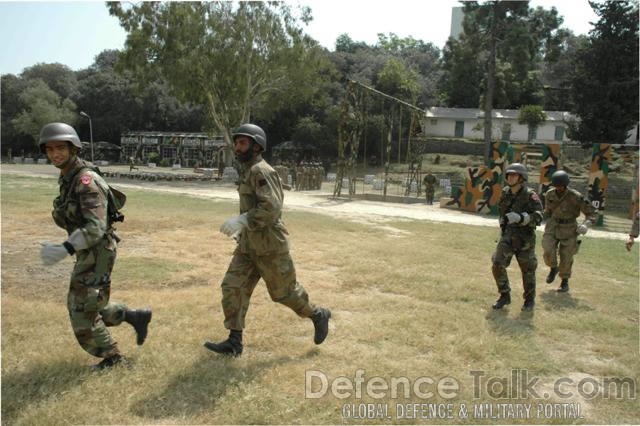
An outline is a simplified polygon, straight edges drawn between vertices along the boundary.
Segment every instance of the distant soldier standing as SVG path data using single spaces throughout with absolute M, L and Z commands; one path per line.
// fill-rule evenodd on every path
M 435 186 L 437 182 L 436 177 L 432 175 L 430 171 L 428 171 L 423 179 L 423 184 L 425 188 L 425 192 L 426 200 L 427 204 L 432 205 L 434 200 Z
M 125 304 L 109 302 L 111 287 L 111 273 L 116 257 L 116 248 L 118 239 L 114 233 L 109 215 L 109 187 L 91 163 L 86 162 L 77 156 L 82 146 L 75 129 L 64 123 L 49 123 L 42 128 L 39 143 L 41 151 L 46 154 L 51 163 L 60 170 L 60 194 L 54 201 L 53 219 L 57 225 L 67 231 L 69 237 L 61 244 L 42 243 L 41 256 L 44 265 L 52 265 L 71 255 L 77 255 L 71 278 L 67 301 L 69 315 L 74 333 L 81 347 L 90 354 L 103 359 L 96 367 L 101 369 L 119 364 L 124 360 L 107 327 L 116 326 L 125 321 L 133 326 L 137 334 L 137 345 L 143 345 L 152 315 L 151 310 L 129 310 Z
M 519 163 L 514 163 L 506 169 L 506 181 L 507 185 L 503 190 L 498 205 L 500 218 L 499 222 L 502 230 L 501 237 L 492 258 L 493 265 L 492 270 L 500 296 L 494 305 L 492 309 L 500 309 L 511 303 L 509 281 L 506 269 L 515 254 L 522 274 L 524 292 L 523 296 L 524 302 L 522 309 L 526 311 L 532 310 L 535 304 L 535 292 L 536 286 L 535 273 L 537 266 L 537 259 L 535 255 L 535 230 L 542 220 L 542 205 L 539 196 L 532 190 L 526 187 L 528 176 L 527 168 Z
M 545 193 L 545 205 L 544 214 L 547 219 L 542 242 L 543 254 L 545 264 L 551 268 L 545 282 L 551 284 L 559 273 L 561 280 L 561 284 L 558 291 L 563 292 L 570 291 L 568 282 L 571 275 L 573 258 L 578 249 L 578 236 L 586 234 L 589 228 L 596 221 L 596 210 L 579 192 L 569 187 L 570 179 L 569 175 L 564 170 L 559 170 L 553 173 L 551 181 L 553 187 Z M 585 215 L 585 219 L 580 225 L 576 224 L 581 211 Z
M 315 328 L 314 342 L 321 345 L 328 333 L 328 324 L 331 314 L 330 310 L 312 305 L 304 288 L 298 283 L 294 265 L 289 252 L 287 231 L 281 219 L 283 203 L 283 189 L 279 174 L 261 157 L 267 146 L 266 134 L 258 125 L 244 124 L 233 132 L 234 151 L 241 167 L 240 183 L 238 189 L 240 197 L 240 215 L 226 220 L 220 229 L 225 235 L 233 237 L 239 242 L 222 283 L 222 305 L 225 317 L 224 326 L 230 330 L 229 338 L 221 343 L 205 342 L 205 348 L 221 354 L 239 356 L 243 352 L 242 333 L 245 326 L 245 318 L 253 291 L 260 278 L 264 279 L 271 299 L 288 307 L 301 317 L 311 319 Z

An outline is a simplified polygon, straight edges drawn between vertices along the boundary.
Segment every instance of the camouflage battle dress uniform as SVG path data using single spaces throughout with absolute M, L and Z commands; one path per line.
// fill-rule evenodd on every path
M 493 265 L 492 270 L 498 290 L 501 295 L 510 293 L 510 286 L 506 269 L 515 255 L 522 274 L 524 292 L 523 299 L 531 304 L 535 298 L 536 282 L 535 273 L 537 266 L 537 259 L 535 253 L 535 230 L 542 220 L 542 206 L 539 196 L 532 190 L 528 188 L 523 184 L 519 191 L 513 195 L 509 186 L 504 188 L 498 204 L 502 234 L 492 258 Z M 507 224 L 504 218 L 508 212 L 526 213 L 532 218 L 527 225 L 516 224 Z
M 577 219 L 582 212 L 591 223 L 596 223 L 596 210 L 579 192 L 571 188 L 567 187 L 561 196 L 554 187 L 545 193 L 545 206 L 544 213 L 547 220 L 545 226 L 542 242 L 544 263 L 548 266 L 556 269 L 561 279 L 568 280 L 571 276 L 573 259 L 578 249 L 578 228 Z
M 58 226 L 66 230 L 70 234 L 80 228 L 90 247 L 76 252 L 76 260 L 70 282 L 67 305 L 73 331 L 79 343 L 84 350 L 97 357 L 108 358 L 120 353 L 106 326 L 116 326 L 125 320 L 127 308 L 124 304 L 109 302 L 111 281 L 110 276 L 116 257 L 116 237 L 108 223 L 107 214 L 107 203 L 108 185 L 97 173 L 87 168 L 87 163 L 76 157 L 75 162 L 67 174 L 59 178 L 60 194 L 54 201 L 53 219 Z
M 279 175 L 259 154 L 249 163 L 243 165 L 243 172 L 238 190 L 240 198 L 240 214 L 247 213 L 248 226 L 240 233 L 238 245 L 222 283 L 223 298 L 222 302 L 225 318 L 224 325 L 229 330 L 242 330 L 245 326 L 245 318 L 253 290 L 261 277 L 264 279 L 271 299 L 290 308 L 301 317 L 312 317 L 315 307 L 309 303 L 309 297 L 305 290 L 296 280 L 296 272 L 290 255 L 286 228 L 281 220 L 283 201 L 283 190 Z
M 426 202 L 429 204 L 433 204 L 434 197 L 435 191 L 435 186 L 437 182 L 436 177 L 430 173 L 427 173 L 423 179 L 423 183 L 425 187 L 425 192 Z

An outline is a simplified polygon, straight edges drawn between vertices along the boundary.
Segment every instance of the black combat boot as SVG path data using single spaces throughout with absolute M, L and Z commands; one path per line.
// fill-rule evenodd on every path
M 532 311 L 535 305 L 535 300 L 532 298 L 526 298 L 522 307 L 522 311 Z
M 550 283 L 549 284 L 553 282 L 558 272 L 558 267 L 551 267 L 546 279 L 546 283 Z
M 568 292 L 569 290 L 568 278 L 563 278 L 561 282 L 561 286 L 556 290 L 559 292 Z
M 511 303 L 510 295 L 509 291 L 504 293 L 500 293 L 500 296 L 496 303 L 492 305 L 492 308 L 496 310 L 502 309 L 505 305 L 507 305 Z
M 115 354 L 105 358 L 100 362 L 92 367 L 93 370 L 102 370 L 116 366 L 116 365 L 129 366 L 129 362 L 123 355 L 119 354 Z
M 205 342 L 204 346 L 208 349 L 214 352 L 225 355 L 230 355 L 235 357 L 239 357 L 243 353 L 242 334 L 242 330 L 231 330 L 230 333 L 229 338 L 221 343 Z
M 329 329 L 328 328 L 329 319 L 331 318 L 331 314 L 330 310 L 323 308 L 316 308 L 314 312 L 311 317 L 315 330 L 314 335 L 314 344 L 321 344 L 326 338 L 328 334 Z
M 148 329 L 148 325 L 151 320 L 152 316 L 152 311 L 149 309 L 139 309 L 137 310 L 127 310 L 125 313 L 124 321 L 132 325 L 137 335 L 137 344 L 142 345 L 147 337 Z

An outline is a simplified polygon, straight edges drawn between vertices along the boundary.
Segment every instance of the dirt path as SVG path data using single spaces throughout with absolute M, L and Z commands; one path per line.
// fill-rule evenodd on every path
M 325 183 L 322 191 L 286 191 L 285 196 L 285 209 L 313 212 L 355 221 L 375 224 L 400 219 L 455 223 L 479 226 L 497 227 L 497 218 L 485 216 L 460 211 L 421 204 L 403 204 L 358 200 L 334 199 L 330 197 L 331 184 Z M 235 185 L 228 183 L 182 182 L 178 181 L 158 181 L 154 182 L 110 179 L 110 182 L 119 187 L 189 195 L 214 199 L 237 200 L 238 196 Z M 3 164 L 0 173 L 53 179 L 57 177 L 57 170 L 48 165 L 19 165 Z M 588 237 L 623 240 L 628 237 L 624 234 L 590 229 Z

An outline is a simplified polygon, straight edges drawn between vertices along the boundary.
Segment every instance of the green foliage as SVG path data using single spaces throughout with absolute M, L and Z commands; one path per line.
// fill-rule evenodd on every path
M 378 75 L 378 88 L 387 94 L 398 97 L 402 99 L 407 99 L 410 103 L 414 103 L 418 93 L 419 89 L 417 81 L 417 73 L 409 68 L 398 59 L 390 58 Z
M 58 121 L 68 123 L 72 125 L 76 123 L 78 116 L 76 112 L 76 105 L 69 99 L 62 99 L 59 95 L 49 88 L 43 80 L 38 79 L 30 82 L 29 86 L 20 94 L 19 99 L 24 108 L 12 122 L 13 125 L 17 131 L 31 136 L 35 144 L 37 144 L 40 131 L 45 124 Z
M 68 66 L 58 63 L 41 63 L 24 69 L 20 77 L 26 80 L 34 80 L 41 79 L 47 84 L 49 88 L 59 95 L 63 99 L 68 98 L 74 100 L 78 94 L 78 84 L 76 74 Z
M 639 90 L 638 77 L 639 73 L 638 2 L 625 0 L 600 3 L 591 3 L 594 10 L 600 19 L 590 33 L 589 42 L 577 55 L 575 70 L 572 76 L 572 91 L 575 107 L 573 111 L 579 118 L 579 123 L 571 123 L 569 136 L 586 144 L 595 143 L 625 143 L 628 131 L 638 124 L 639 106 Z
M 563 20 L 558 14 L 556 9 L 546 10 L 540 7 L 533 9 L 528 7 L 528 2 L 510 1 L 493 1 L 480 4 L 474 1 L 464 2 L 465 17 L 463 23 L 464 31 L 457 40 L 450 38 L 444 50 L 443 63 L 444 74 L 440 82 L 442 100 L 449 106 L 476 108 L 488 98 L 493 108 L 517 108 L 521 105 L 531 103 L 539 103 L 543 98 L 541 78 L 538 68 L 544 63 L 557 61 L 560 56 L 561 47 L 567 32 L 559 28 Z M 491 94 L 486 90 L 491 86 Z
M 520 108 L 518 116 L 518 120 L 519 124 L 527 124 L 530 128 L 534 129 L 536 128 L 547 119 L 547 115 L 543 110 L 542 106 L 538 105 L 525 105 Z
M 297 17 L 286 3 L 239 2 L 189 2 L 143 3 L 127 6 L 113 2 L 108 4 L 111 14 L 117 17 L 128 34 L 127 47 L 123 56 L 123 64 L 137 75 L 149 81 L 161 75 L 166 79 L 173 91 L 181 100 L 203 106 L 212 126 L 220 130 L 230 142 L 230 130 L 250 118 L 253 105 L 264 101 L 269 96 L 281 96 L 289 87 L 291 73 L 300 76 L 313 71 L 313 51 L 308 50 L 312 42 L 303 36 L 297 21 L 307 22 L 309 10 L 304 8 Z

